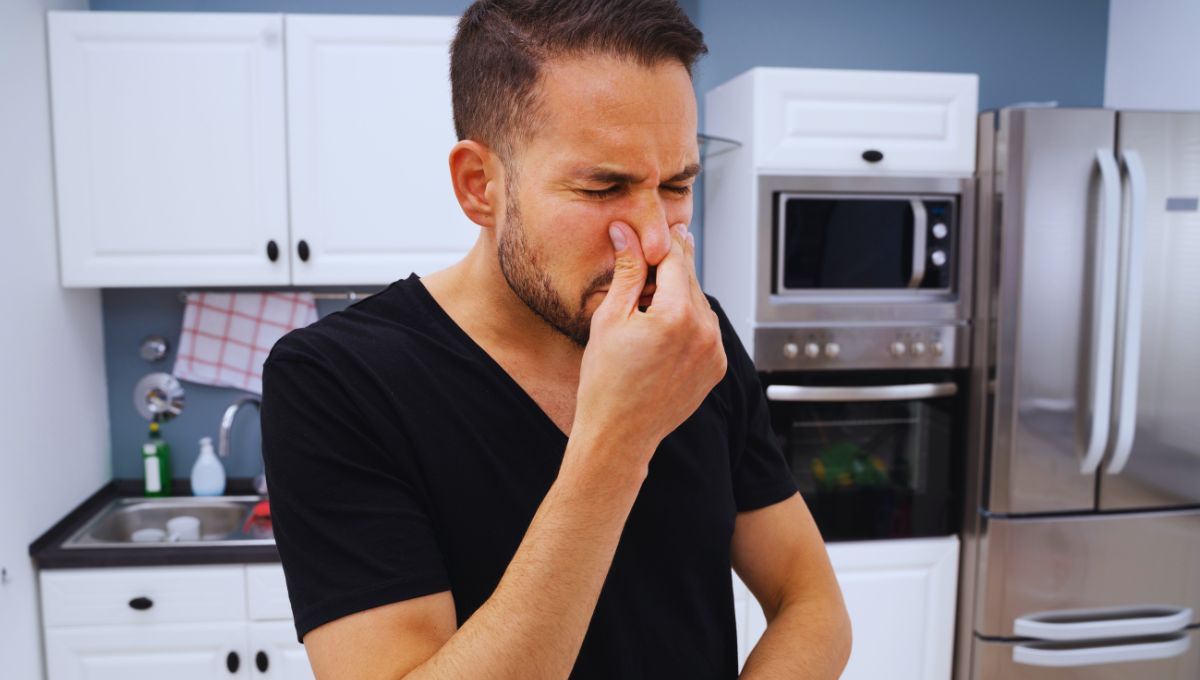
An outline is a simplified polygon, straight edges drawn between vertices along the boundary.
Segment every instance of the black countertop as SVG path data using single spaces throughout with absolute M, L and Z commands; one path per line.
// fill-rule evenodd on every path
M 66 549 L 62 546 L 84 523 L 113 500 L 119 498 L 142 498 L 142 481 L 138 479 L 118 479 L 110 482 L 99 489 L 39 537 L 30 545 L 29 552 L 36 566 L 41 569 L 153 566 L 166 566 L 279 562 L 279 556 L 275 545 L 227 545 L 168 547 L 155 546 L 139 547 L 126 546 L 109 548 L 95 547 Z M 233 478 L 228 481 L 227 495 L 254 495 L 252 480 L 245 478 Z M 175 480 L 172 489 L 173 496 L 191 496 L 187 480 Z

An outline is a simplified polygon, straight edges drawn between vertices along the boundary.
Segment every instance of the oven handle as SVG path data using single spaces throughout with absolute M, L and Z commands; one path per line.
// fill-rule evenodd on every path
M 767 400 L 781 402 L 857 402 L 880 401 L 901 401 L 953 396 L 958 392 L 957 384 L 952 382 L 912 384 L 867 386 L 823 387 L 784 385 L 769 385 L 766 390 Z
M 911 289 L 919 288 L 925 276 L 925 265 L 927 257 L 926 239 L 928 220 L 926 209 L 923 201 L 914 199 L 910 201 L 911 208 L 913 212 L 913 237 L 912 274 L 907 287 Z

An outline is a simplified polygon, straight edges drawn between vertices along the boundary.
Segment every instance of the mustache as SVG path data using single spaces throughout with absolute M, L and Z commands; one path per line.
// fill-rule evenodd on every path
M 586 288 L 587 294 L 603 289 L 610 288 L 615 270 L 611 268 L 596 276 Z M 646 284 L 647 287 L 656 283 L 656 266 L 649 266 L 647 271 Z

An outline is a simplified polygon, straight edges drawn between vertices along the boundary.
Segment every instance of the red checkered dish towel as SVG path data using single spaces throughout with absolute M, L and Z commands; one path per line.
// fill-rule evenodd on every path
M 317 312 L 312 293 L 188 293 L 178 353 L 173 372 L 179 379 L 205 384 L 237 388 L 258 394 L 262 393 L 262 366 L 270 350 L 277 340 L 292 329 L 307 326 L 317 320 Z

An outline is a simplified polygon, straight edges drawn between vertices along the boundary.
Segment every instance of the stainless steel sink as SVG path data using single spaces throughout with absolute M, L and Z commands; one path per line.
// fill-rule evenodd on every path
M 251 516 L 254 506 L 265 498 L 258 496 L 228 496 L 208 498 L 180 497 L 158 498 L 120 498 L 101 509 L 63 544 L 63 548 L 164 547 L 176 547 L 206 545 L 253 545 L 274 543 L 269 522 L 252 521 Z M 178 516 L 193 516 L 200 520 L 200 540 L 174 540 L 167 533 L 167 521 Z M 160 541 L 134 541 L 133 533 L 143 529 L 159 529 L 165 537 Z

